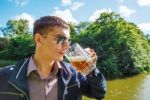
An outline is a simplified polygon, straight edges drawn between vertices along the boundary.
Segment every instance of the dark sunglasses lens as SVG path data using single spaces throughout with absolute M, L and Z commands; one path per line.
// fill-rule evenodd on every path
M 63 36 L 59 36 L 57 40 L 57 44 L 64 44 L 65 40 L 69 41 L 68 42 L 70 46 L 71 40 L 69 39 L 67 40 L 67 38 Z
M 57 44 L 63 44 L 66 39 L 67 38 L 63 36 L 59 36 L 57 40 Z

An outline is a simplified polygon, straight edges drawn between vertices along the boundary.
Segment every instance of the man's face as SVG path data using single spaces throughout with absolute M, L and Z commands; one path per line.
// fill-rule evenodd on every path
M 63 58 L 64 54 L 68 51 L 69 47 L 69 44 L 68 39 L 70 39 L 70 34 L 68 29 L 66 29 L 59 27 L 55 27 L 53 31 L 49 32 L 47 35 L 43 35 L 37 34 L 41 36 L 37 36 L 38 37 L 40 37 L 40 42 L 36 42 L 36 50 L 38 50 L 39 54 L 47 60 L 56 60 L 60 61 L 64 59 Z M 38 41 L 38 39 L 35 39 L 35 41 Z M 63 40 L 63 41 L 60 40 L 64 39 Z M 36 37 L 36 35 L 34 36 Z

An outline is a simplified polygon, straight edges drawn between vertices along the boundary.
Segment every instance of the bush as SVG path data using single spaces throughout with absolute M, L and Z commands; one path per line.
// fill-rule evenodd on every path
M 7 38 L 4 38 L 0 37 L 0 51 L 4 50 L 7 46 L 9 42 Z
M 32 38 L 32 36 L 30 35 L 18 35 L 18 36 L 10 38 L 9 42 L 10 41 L 5 50 L 0 51 L 0 59 L 15 60 L 17 60 L 21 59 L 30 53 L 34 51 L 34 44 Z

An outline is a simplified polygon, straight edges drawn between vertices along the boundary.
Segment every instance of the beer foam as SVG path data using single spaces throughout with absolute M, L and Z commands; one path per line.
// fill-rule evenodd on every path
M 83 61 L 87 60 L 87 58 L 83 56 L 75 56 L 71 57 L 69 57 L 67 58 L 71 61 Z

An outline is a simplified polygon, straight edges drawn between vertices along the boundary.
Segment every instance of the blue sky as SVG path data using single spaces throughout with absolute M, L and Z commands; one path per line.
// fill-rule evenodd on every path
M 6 23 L 9 19 L 15 19 L 17 20 L 21 18 L 26 19 L 29 21 L 30 27 L 32 30 L 32 25 L 34 21 L 38 18 L 42 16 L 49 15 L 55 15 L 60 17 L 67 21 L 77 23 L 79 23 L 83 21 L 93 21 L 98 17 L 99 13 L 106 12 L 104 11 L 110 12 L 112 11 L 118 13 L 122 17 L 126 19 L 127 21 L 132 22 L 139 26 L 142 31 L 146 34 L 150 34 L 150 0 L 0 0 L 0 27 L 5 27 Z

